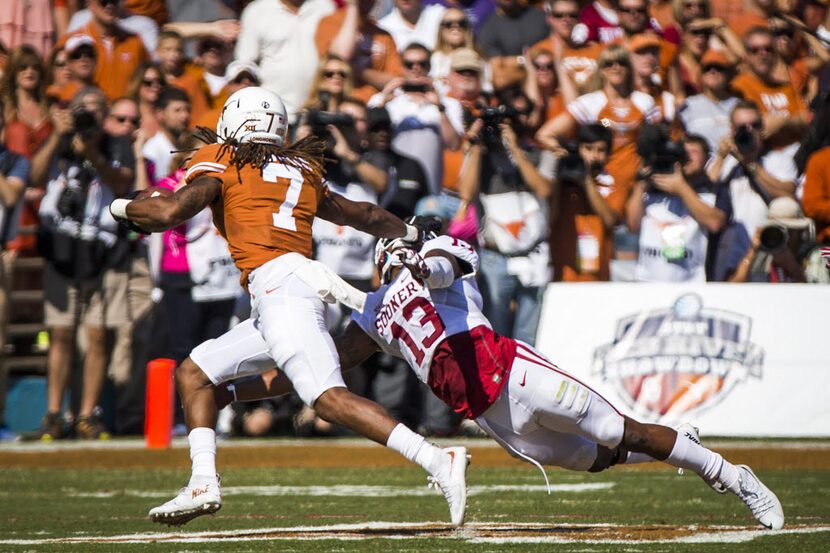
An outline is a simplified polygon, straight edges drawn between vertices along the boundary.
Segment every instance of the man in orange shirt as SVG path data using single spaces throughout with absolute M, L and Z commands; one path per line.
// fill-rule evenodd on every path
M 772 34 L 768 29 L 757 27 L 746 33 L 744 40 L 747 68 L 732 80 L 731 87 L 746 100 L 751 100 L 757 104 L 764 118 L 766 132 L 776 145 L 785 145 L 799 139 L 799 131 L 806 122 L 807 108 L 802 98 L 798 95 L 790 82 L 782 82 L 775 79 L 773 74 L 776 58 Z
M 111 204 L 111 213 L 121 222 L 154 232 L 177 226 L 206 207 L 211 207 L 218 230 L 226 237 L 233 260 L 242 273 L 242 283 L 250 293 L 254 323 L 267 347 L 269 365 L 275 362 L 291 380 L 301 399 L 325 420 L 344 425 L 399 452 L 429 471 L 449 502 L 452 524 L 461 525 L 466 507 L 466 447 L 439 449 L 390 417 L 379 405 L 350 393 L 342 380 L 338 355 L 325 324 L 325 307 L 319 296 L 345 299 L 348 305 L 360 309 L 359 300 L 334 282 L 331 271 L 321 264 L 310 260 L 312 245 L 311 227 L 316 216 L 383 237 L 396 238 L 407 244 L 421 242 L 434 227 L 408 225 L 372 203 L 351 201 L 329 191 L 323 182 L 323 143 L 310 137 L 290 146 L 286 144 L 288 117 L 281 98 L 261 87 L 250 87 L 233 94 L 225 104 L 215 140 L 198 151 L 190 162 L 185 185 L 173 195 L 155 195 L 136 200 L 118 199 Z M 198 516 L 218 511 L 222 504 L 216 465 L 214 386 L 241 375 L 239 363 L 230 356 L 200 356 L 204 343 L 175 372 L 188 427 L 193 472 L 188 486 L 175 498 L 149 512 L 152 521 L 180 525 Z
M 191 109 L 194 119 L 199 118 L 209 111 L 210 107 L 206 84 L 203 81 L 202 70 L 194 71 L 186 71 L 187 65 L 187 59 L 184 52 L 184 40 L 178 33 L 171 31 L 163 31 L 159 36 L 158 46 L 155 53 L 161 69 L 167 80 L 168 85 L 177 87 L 185 91 L 190 99 Z
M 569 82 L 560 82 L 559 86 L 563 89 L 569 86 L 576 86 L 576 94 L 587 93 L 592 79 L 597 69 L 597 60 L 604 46 L 598 43 L 587 43 L 578 41 L 574 37 L 574 29 L 579 20 L 579 3 L 575 0 L 549 0 L 545 5 L 546 19 L 551 29 L 550 36 L 534 44 L 530 49 L 531 57 L 535 57 L 539 49 L 546 49 L 553 53 L 557 63 Z
M 56 99 L 63 104 L 68 105 L 79 91 L 84 87 L 93 86 L 96 72 L 96 61 L 97 56 L 94 39 L 86 35 L 74 35 L 67 39 L 64 47 L 67 57 L 67 67 L 69 74 L 69 81 L 64 85 L 59 87 L 52 84 L 47 90 L 47 96 Z
M 402 64 L 392 36 L 380 28 L 369 14 L 375 5 L 375 0 L 348 0 L 345 7 L 322 19 L 319 24 L 315 36 L 318 54 L 321 58 L 327 54 L 335 55 L 351 64 L 355 81 L 352 95 L 364 102 L 368 102 L 370 97 L 383 89 L 390 80 L 402 74 Z
M 95 75 L 95 83 L 106 95 L 109 100 L 126 95 L 128 82 L 137 68 L 150 59 L 139 36 L 124 31 L 119 25 L 119 0 L 89 0 L 87 5 L 92 15 L 92 20 L 81 28 L 61 38 L 55 46 L 62 47 L 74 36 L 85 35 L 91 38 L 94 44 L 97 64 Z

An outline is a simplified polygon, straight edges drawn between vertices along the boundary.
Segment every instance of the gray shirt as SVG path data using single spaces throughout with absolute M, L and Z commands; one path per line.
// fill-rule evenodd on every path
M 739 101 L 737 97 L 730 97 L 721 101 L 714 101 L 701 93 L 690 97 L 682 104 L 679 110 L 679 116 L 686 133 L 699 135 L 706 139 L 709 144 L 712 154 L 716 151 L 720 140 L 729 133 L 731 128 L 730 115 L 735 106 Z

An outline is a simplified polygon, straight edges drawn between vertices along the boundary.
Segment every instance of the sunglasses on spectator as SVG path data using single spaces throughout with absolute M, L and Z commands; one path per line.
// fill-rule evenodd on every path
M 713 70 L 719 73 L 723 74 L 729 72 L 729 68 L 717 65 L 709 65 L 702 68 L 703 73 L 706 73 Z
M 95 52 L 91 49 L 84 48 L 76 50 L 68 55 L 68 59 L 73 60 L 78 60 L 84 57 L 95 59 Z
M 690 31 L 689 31 L 691 35 L 698 36 L 711 36 L 712 33 L 710 29 L 695 29 Z
M 687 9 L 696 8 L 705 9 L 707 5 L 705 2 L 684 2 L 683 7 Z
M 763 123 L 760 119 L 750 123 L 747 123 L 740 125 L 735 126 L 739 128 L 741 127 L 745 127 L 750 128 L 754 130 L 759 131 L 763 130 Z
M 40 66 L 39 65 L 34 63 L 29 63 L 31 64 L 26 64 L 22 65 L 19 67 L 19 71 L 23 71 L 27 69 L 33 69 L 40 70 Z
M 403 64 L 405 68 L 409 69 L 413 69 L 416 65 L 429 70 L 430 64 L 429 60 L 403 60 Z
M 142 82 L 143 85 L 148 87 L 153 86 L 161 86 L 163 82 L 159 79 L 143 79 Z
M 624 13 L 631 15 L 642 15 L 647 13 L 647 8 L 625 8 L 621 7 L 617 9 L 619 12 Z
M 772 31 L 774 36 L 777 37 L 785 36 L 791 38 L 795 35 L 793 29 L 786 27 L 782 28 L 777 28 Z
M 469 22 L 463 18 L 459 20 L 449 20 L 440 22 L 441 27 L 447 29 L 456 28 L 460 29 L 465 30 L 469 28 Z
M 757 46 L 751 46 L 747 47 L 748 52 L 755 54 L 763 53 L 764 52 L 769 53 L 773 53 L 773 49 L 772 45 L 759 45 Z
M 578 19 L 578 12 L 570 12 L 572 11 L 564 12 L 557 12 L 553 11 L 549 13 L 553 19 Z
M 128 122 L 135 126 L 139 126 L 140 122 L 140 117 L 132 117 L 121 115 L 111 115 L 117 122 L 122 124 Z
M 601 68 L 608 68 L 612 67 L 617 66 L 624 68 L 630 68 L 630 61 L 626 60 L 610 60 L 602 63 Z
M 98 4 L 99 4 L 103 7 L 107 7 L 107 6 L 115 4 L 116 6 L 119 2 L 119 0 L 97 0 Z
M 343 79 L 347 78 L 348 74 L 342 70 L 327 70 L 322 73 L 323 77 L 327 79 L 334 78 L 332 77 L 338 76 Z
M 540 63 L 538 62 L 533 62 L 534 67 L 538 70 L 544 70 L 551 71 L 555 68 L 553 62 Z

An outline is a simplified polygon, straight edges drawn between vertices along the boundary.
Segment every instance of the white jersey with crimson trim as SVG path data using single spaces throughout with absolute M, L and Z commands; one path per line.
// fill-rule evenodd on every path
M 437 346 L 449 336 L 469 331 L 476 327 L 492 327 L 482 312 L 483 301 L 475 280 L 475 273 L 479 266 L 478 255 L 468 243 L 449 237 L 443 236 L 426 243 L 421 250 L 422 256 L 437 249 L 458 258 L 465 273 L 446 288 L 428 288 L 405 268 L 388 284 L 367 295 L 365 308 L 362 313 L 353 312 L 352 318 L 378 345 L 385 352 L 405 359 L 423 383 L 428 383 L 430 366 Z

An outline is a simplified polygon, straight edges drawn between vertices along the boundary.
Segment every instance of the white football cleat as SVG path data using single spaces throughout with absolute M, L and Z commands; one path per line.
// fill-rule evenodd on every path
M 684 437 L 697 444 L 702 446 L 702 445 L 699 435 L 699 429 L 689 423 L 683 423 L 675 429 L 680 437 Z M 722 483 L 716 480 L 710 481 L 701 477 L 707 485 L 708 485 L 715 491 L 720 494 L 725 494 L 728 490 Z M 678 474 L 684 474 L 684 469 L 678 467 Z
M 186 487 L 182 488 L 177 496 L 160 506 L 154 508 L 149 511 L 149 518 L 153 522 L 175 526 L 182 525 L 199 516 L 216 513 L 222 506 L 219 474 L 214 477 L 193 477 Z
M 784 515 L 782 506 L 776 495 L 762 483 L 747 465 L 736 465 L 739 471 L 739 491 L 734 493 L 747 505 L 758 522 L 763 526 L 771 530 L 780 530 L 784 524 Z
M 465 447 L 449 447 L 441 449 L 445 455 L 445 459 L 440 468 L 436 473 L 428 478 L 430 487 L 439 486 L 449 506 L 451 518 L 451 523 L 455 526 L 463 525 L 466 508 L 466 471 L 470 458 Z

